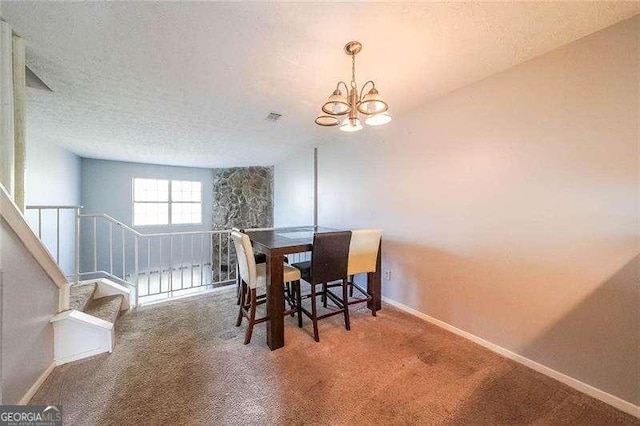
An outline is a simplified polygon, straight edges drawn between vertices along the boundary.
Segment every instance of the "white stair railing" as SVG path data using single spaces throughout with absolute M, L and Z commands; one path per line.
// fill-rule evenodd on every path
M 69 309 L 69 283 L 63 272 L 48 249 L 42 244 L 40 239 L 34 232 L 32 227 L 26 219 L 2 184 L 0 182 L 0 216 L 7 224 L 15 234 L 52 282 L 59 289 L 58 310 L 61 312 Z
M 219 286 L 235 282 L 235 267 L 231 267 L 230 236 L 230 230 L 204 231 L 148 234 L 139 235 L 138 240 L 140 258 L 137 280 L 137 287 L 139 295 L 148 299 L 165 294 L 169 296 L 176 295 L 187 292 L 192 289 L 205 286 Z
M 86 258 L 79 275 L 95 273 L 107 273 L 131 284 L 135 287 L 135 305 L 137 306 L 141 297 L 147 300 L 154 300 L 161 296 L 174 296 L 196 288 L 220 286 L 235 282 L 235 267 L 231 267 L 231 256 L 230 230 L 208 231 L 197 231 L 143 234 L 106 214 L 79 214 L 79 221 L 89 221 L 91 230 L 83 235 L 80 245 L 89 250 L 93 257 L 88 266 Z
M 74 210 L 74 279 L 77 283 L 83 277 L 105 276 L 116 279 L 133 287 L 135 291 L 135 307 L 139 304 L 140 298 L 150 301 L 163 297 L 177 296 L 198 288 L 215 287 L 235 282 L 236 276 L 234 247 L 230 239 L 230 230 L 159 233 L 143 234 L 106 214 L 81 214 L 81 206 L 28 206 L 27 209 L 35 211 L 37 217 L 30 222 L 43 243 L 59 264 L 61 234 L 60 217 L 62 211 Z M 48 234 L 55 233 L 55 244 L 43 239 L 44 228 Z M 48 227 L 45 219 L 51 216 L 47 211 L 55 211 L 55 222 Z
M 31 205 L 26 207 L 25 215 L 28 222 L 31 227 L 36 233 L 39 239 L 55 259 L 57 263 L 68 275 L 70 271 L 63 269 L 61 263 L 61 221 L 73 222 L 74 245 L 73 256 L 73 269 L 75 282 L 79 282 L 79 252 L 78 248 L 79 240 L 79 223 L 77 219 L 79 217 L 82 206 L 72 205 Z M 46 220 L 50 219 L 48 213 L 55 212 L 55 220 L 53 227 L 47 226 Z M 55 235 L 54 244 L 49 237 L 52 228 Z M 43 233 L 43 227 L 47 233 L 46 237 Z M 30 214 L 33 211 L 35 215 Z
M 123 223 L 106 214 L 78 214 L 77 219 L 79 232 L 78 239 L 79 250 L 83 255 L 80 261 L 79 274 L 84 275 L 99 273 L 103 273 L 111 277 L 119 279 L 135 286 L 135 275 L 132 283 L 127 277 L 132 275 L 126 271 L 133 269 L 134 275 L 137 268 L 136 260 L 137 244 L 136 239 L 142 234 Z M 128 253 L 131 257 L 128 270 L 127 260 Z M 101 236 L 100 230 L 104 231 Z

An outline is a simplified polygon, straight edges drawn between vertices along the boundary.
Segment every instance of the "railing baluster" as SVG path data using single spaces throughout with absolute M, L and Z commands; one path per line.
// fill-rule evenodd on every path
M 94 247 L 94 268 L 93 272 L 97 272 L 98 268 L 98 264 L 97 243 L 97 217 L 93 217 L 93 227 Z
M 173 237 L 171 234 L 169 237 L 170 246 L 169 261 L 169 289 L 170 295 L 173 290 L 173 264 L 172 260 L 173 256 L 172 257 L 173 251 Z
M 135 305 L 133 305 L 137 307 L 138 303 L 139 281 L 138 269 L 139 263 L 138 265 L 139 244 L 139 240 L 138 236 L 134 236 L 134 279 L 135 301 Z
M 222 235 L 220 232 L 218 235 L 218 262 L 218 269 L 217 267 L 218 275 L 218 281 L 221 281 L 222 271 L 221 272 L 222 252 Z
M 60 208 L 56 208 L 56 218 L 57 222 L 56 227 L 56 263 L 60 264 Z
M 159 292 L 162 292 L 162 279 L 163 273 L 162 269 L 163 265 L 162 252 L 162 244 L 163 238 L 159 236 L 159 250 L 160 254 L 159 261 Z
M 183 275 L 184 269 L 184 235 L 181 235 L 181 242 L 180 246 L 181 250 L 180 259 L 180 289 L 184 289 L 184 273 Z
M 194 257 L 194 250 L 193 239 L 194 235 L 192 233 L 190 240 L 191 249 L 190 252 L 190 279 L 191 279 L 190 283 L 190 287 L 194 287 L 193 277 Z
M 109 222 L 110 227 L 109 232 L 109 242 L 110 262 L 110 274 L 113 275 L 113 223 Z
M 204 238 L 205 234 L 201 234 L 200 243 L 201 248 L 200 251 L 200 285 L 204 285 L 204 259 L 205 261 L 204 252 Z
M 126 281 L 126 258 L 125 239 L 125 231 L 123 227 L 122 230 L 122 279 Z
M 208 262 L 206 263 L 210 263 L 211 279 L 212 284 L 214 282 L 213 275 L 213 240 L 214 236 L 215 235 L 211 234 L 209 240 L 209 245 Z
M 39 208 L 38 211 L 38 238 L 42 240 L 42 209 Z
M 231 234 L 227 233 L 227 246 L 226 244 L 227 250 L 227 280 L 231 279 L 230 278 L 231 265 L 230 260 L 230 235 Z
M 79 258 L 80 254 L 80 223 L 81 219 L 80 212 L 80 208 L 76 208 L 75 211 L 75 283 L 79 283 L 80 269 L 80 262 Z

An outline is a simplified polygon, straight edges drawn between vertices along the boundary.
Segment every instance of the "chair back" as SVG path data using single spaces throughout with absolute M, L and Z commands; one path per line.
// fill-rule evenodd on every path
M 340 232 L 316 233 L 314 237 L 311 262 L 311 273 L 314 283 L 324 283 L 347 278 L 347 272 L 349 248 L 351 237 L 351 231 L 338 231 Z
M 231 233 L 231 239 L 233 240 L 236 252 L 240 276 L 245 283 L 252 289 L 257 288 L 257 273 L 253 250 L 249 237 L 245 234 L 234 230 Z
M 350 245 L 348 263 L 348 275 L 353 275 L 361 273 L 367 273 L 376 271 L 378 253 L 382 232 L 382 230 L 376 229 L 362 229 L 352 231 L 351 243 Z

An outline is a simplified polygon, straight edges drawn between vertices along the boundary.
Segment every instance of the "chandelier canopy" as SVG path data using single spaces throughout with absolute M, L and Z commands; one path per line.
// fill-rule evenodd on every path
M 369 80 L 364 84 L 359 93 L 355 77 L 355 57 L 362 49 L 362 43 L 355 41 L 351 41 L 345 45 L 344 52 L 352 57 L 352 75 L 350 87 L 343 81 L 338 82 L 335 89 L 321 108 L 323 113 L 314 120 L 316 124 L 327 127 L 339 125 L 340 130 L 347 132 L 359 131 L 363 128 L 359 114 L 367 116 L 364 121 L 367 125 L 376 126 L 385 124 L 392 120 L 388 112 L 388 106 L 379 93 L 373 81 Z M 370 86 L 369 91 L 365 93 L 365 89 Z M 344 95 L 340 88 L 345 88 Z

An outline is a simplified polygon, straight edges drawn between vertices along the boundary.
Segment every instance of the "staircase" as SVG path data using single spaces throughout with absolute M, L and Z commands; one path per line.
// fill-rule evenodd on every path
M 123 294 L 118 294 L 96 298 L 95 295 L 98 285 L 95 281 L 91 283 L 83 284 L 72 286 L 70 290 L 70 309 L 80 311 L 92 316 L 114 324 L 119 316 L 124 299 Z
M 64 205 L 33 205 L 26 207 L 28 219 L 13 208 L 21 222 L 29 222 L 32 245 L 40 250 L 60 282 L 61 293 L 58 313 L 51 319 L 54 329 L 54 354 L 56 366 L 62 364 L 113 350 L 115 339 L 114 330 L 119 314 L 131 306 L 184 296 L 212 288 L 235 283 L 235 268 L 231 268 L 231 247 L 230 230 L 172 232 L 143 234 L 106 214 L 82 214 L 82 206 Z M 61 264 L 61 241 L 70 226 L 61 227 L 61 221 L 73 223 L 73 265 L 66 265 L 69 280 L 65 277 Z
M 69 309 L 56 315 L 51 321 L 54 327 L 55 335 L 54 355 L 57 366 L 58 365 L 106 352 L 112 352 L 115 344 L 115 326 L 120 313 L 130 307 L 130 289 L 105 278 L 94 280 L 83 281 L 70 287 L 70 294 Z

